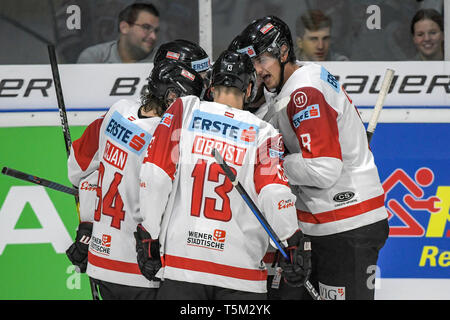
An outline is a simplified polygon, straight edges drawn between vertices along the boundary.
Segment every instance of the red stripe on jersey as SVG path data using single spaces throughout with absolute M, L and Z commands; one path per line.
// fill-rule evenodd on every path
M 287 107 L 287 114 L 292 128 L 296 134 L 302 153 L 303 158 L 333 157 L 334 158 L 342 159 L 337 122 L 337 112 L 328 104 L 323 95 L 318 89 L 311 87 L 304 87 L 296 90 L 291 94 L 291 98 Z M 320 109 L 317 113 L 317 105 Z M 314 114 L 311 112 L 314 108 Z
M 297 215 L 298 219 L 302 222 L 315 224 L 319 224 L 342 220 L 348 218 L 363 214 L 381 207 L 384 206 L 385 199 L 385 195 L 383 194 L 381 195 L 367 200 L 360 203 L 343 208 L 319 213 L 313 214 L 309 212 L 303 211 L 297 209 Z
M 265 186 L 273 183 L 282 184 L 287 186 L 287 179 L 283 170 L 281 157 L 284 152 L 284 143 L 280 134 L 268 139 L 258 147 L 254 175 L 254 180 L 256 192 L 259 194 L 260 190 Z
M 206 273 L 214 274 L 234 278 L 253 281 L 262 281 L 267 279 L 267 270 L 251 269 L 230 266 L 211 262 L 207 261 L 187 258 L 170 255 L 165 255 L 164 260 L 164 265 L 170 267 Z
M 98 149 L 99 143 L 99 138 L 100 128 L 103 121 L 103 117 L 92 122 L 86 129 L 81 137 L 73 142 L 73 147 L 75 159 L 82 170 L 85 171 L 88 167 L 91 161 Z
M 141 274 L 138 264 L 109 259 L 97 256 L 89 252 L 88 255 L 88 259 L 89 263 L 97 267 L 114 271 L 126 273 L 137 274 Z
M 160 123 L 154 132 L 153 139 L 148 148 L 147 154 L 142 163 L 150 162 L 156 165 L 166 172 L 173 181 L 179 154 L 179 140 L 182 126 L 183 110 L 183 104 L 181 99 L 177 99 L 166 111 L 162 119 L 170 119 L 170 121 Z

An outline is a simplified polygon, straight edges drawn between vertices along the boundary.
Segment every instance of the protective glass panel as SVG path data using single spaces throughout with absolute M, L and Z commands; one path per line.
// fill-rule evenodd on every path
M 76 63 L 81 51 L 87 47 L 116 40 L 118 39 L 118 16 L 120 11 L 136 1 L 124 0 L 47 0 L 1 0 L 0 5 L 0 41 L 4 50 L 0 50 L 0 64 L 48 64 L 47 44 L 52 43 L 56 45 L 59 63 Z M 156 46 L 164 42 L 182 38 L 198 43 L 198 6 L 197 1 L 187 0 L 156 0 L 150 2 L 156 7 L 160 14 L 158 40 Z M 142 31 L 144 35 L 146 30 L 139 30 L 136 25 L 136 32 Z
M 254 19 L 269 15 L 276 15 L 287 23 L 291 31 L 297 57 L 306 60 L 349 61 L 387 61 L 418 60 L 417 52 L 410 29 L 412 19 L 417 11 L 422 8 L 428 8 L 435 9 L 438 13 L 443 14 L 443 0 L 427 0 L 423 1 L 409 0 L 396 1 L 368 0 L 308 0 L 304 1 L 294 0 L 262 0 L 257 2 L 246 0 L 213 0 L 213 35 L 214 57 L 218 56 L 241 31 Z M 316 32 L 305 42 L 305 33 L 301 32 L 301 21 L 299 17 L 309 10 L 319 10 L 330 19 L 331 23 L 329 33 Z M 311 53 L 308 59 L 302 56 L 300 50 L 297 46 L 299 38 L 303 38 L 303 44 Z M 320 40 L 326 43 L 319 44 Z

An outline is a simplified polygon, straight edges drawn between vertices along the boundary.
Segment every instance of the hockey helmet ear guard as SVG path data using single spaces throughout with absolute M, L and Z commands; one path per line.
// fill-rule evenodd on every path
M 221 85 L 223 86 L 234 87 L 245 93 L 250 83 L 252 84 L 252 89 L 250 97 L 244 103 L 248 103 L 252 102 L 256 95 L 257 90 L 256 81 L 256 73 L 251 60 L 246 54 L 227 50 L 222 53 L 214 64 L 211 76 L 211 87 Z
M 204 87 L 202 78 L 196 71 L 182 63 L 175 61 L 162 60 L 162 61 L 155 63 L 155 64 L 148 79 L 148 91 L 157 98 L 164 101 L 167 108 L 175 98 L 188 95 L 194 95 L 198 97 L 201 95 Z

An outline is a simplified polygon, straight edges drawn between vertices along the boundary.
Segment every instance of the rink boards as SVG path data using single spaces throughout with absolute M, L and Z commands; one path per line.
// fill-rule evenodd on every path
M 391 299 L 398 297 L 425 299 L 429 297 L 449 299 L 450 263 L 450 155 L 449 140 L 450 136 L 449 63 L 352 62 L 348 63 L 323 63 L 337 77 L 357 106 L 365 123 L 370 117 L 385 68 L 394 68 L 397 78 L 387 99 L 371 144 L 386 196 L 385 204 L 389 211 L 390 237 L 381 251 L 378 268 L 368 270 L 368 279 L 377 276 L 377 297 Z M 1 175 L 0 180 L 0 278 L 2 285 L 0 299 L 91 299 L 86 275 L 77 275 L 64 253 L 76 234 L 77 218 L 73 196 Z M 65 148 L 52 84 L 50 66 L 0 66 L 0 165 L 30 173 L 68 186 Z M 138 98 L 152 65 L 130 65 L 60 66 L 63 89 L 73 140 L 79 137 L 87 124 L 105 111 L 108 105 L 122 98 Z

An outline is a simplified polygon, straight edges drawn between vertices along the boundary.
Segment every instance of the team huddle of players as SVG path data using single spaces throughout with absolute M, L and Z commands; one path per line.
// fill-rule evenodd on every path
M 102 116 L 88 126 L 80 139 L 74 141 L 68 162 L 69 179 L 75 186 L 86 182 L 98 186 L 92 191 L 80 192 L 80 222 L 75 241 L 67 251 L 69 259 L 89 276 L 94 297 L 99 295 L 104 299 L 311 299 L 304 285 L 307 279 L 319 289 L 323 298 L 333 289 L 344 299 L 374 299 L 373 287 L 367 286 L 367 266 L 375 265 L 388 234 L 387 213 L 384 204 L 384 194 L 362 122 L 355 107 L 343 88 L 329 72 L 320 65 L 296 60 L 290 31 L 285 22 L 273 15 L 252 21 L 233 41 L 212 66 L 204 50 L 193 42 L 177 40 L 161 45 L 157 50 L 147 89 L 139 101 L 119 100 Z M 212 154 L 213 149 L 219 153 L 287 249 L 290 259 L 284 258 Z

